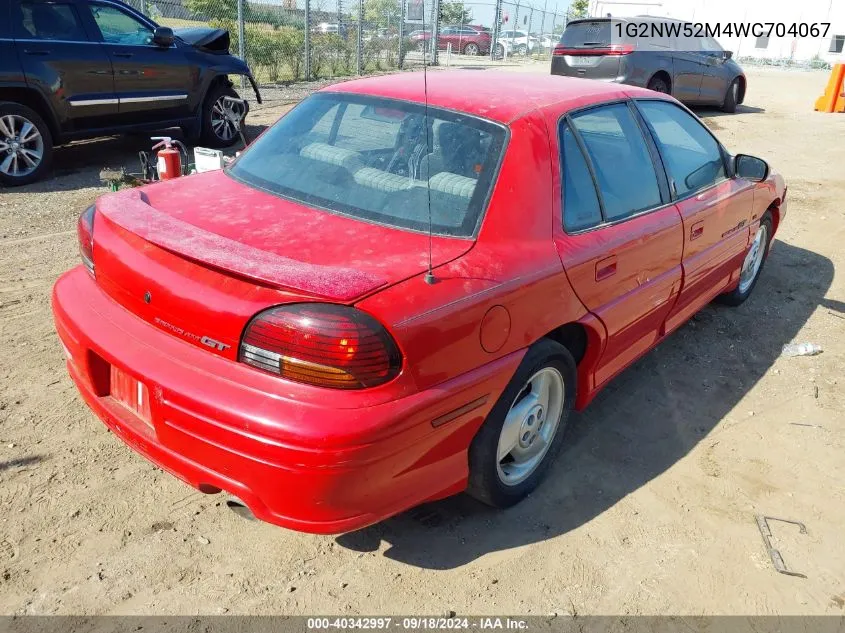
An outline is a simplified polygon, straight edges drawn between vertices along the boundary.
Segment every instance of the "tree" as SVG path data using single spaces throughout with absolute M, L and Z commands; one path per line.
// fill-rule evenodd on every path
M 573 0 L 569 8 L 569 13 L 570 17 L 574 18 L 578 18 L 587 17 L 589 4 L 589 0 Z
M 208 19 L 224 19 L 237 20 L 237 12 L 238 0 L 187 0 L 186 5 L 189 10 L 198 16 Z
M 472 20 L 472 10 L 466 8 L 463 2 L 455 1 L 457 2 L 442 2 L 440 11 L 441 15 L 441 24 L 447 25 L 458 24 L 469 24 Z
M 366 22 L 379 27 L 385 27 L 389 24 L 397 24 L 401 16 L 399 3 L 394 0 L 365 0 L 364 5 L 364 15 Z

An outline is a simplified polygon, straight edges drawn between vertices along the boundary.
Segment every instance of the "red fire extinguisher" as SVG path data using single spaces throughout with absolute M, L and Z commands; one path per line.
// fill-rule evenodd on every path
M 157 153 L 156 167 L 157 169 L 159 180 L 166 180 L 178 177 L 182 175 L 181 155 L 179 151 L 173 147 L 173 143 L 171 137 L 152 137 L 152 140 L 161 141 L 152 147 L 153 151 L 162 148 Z

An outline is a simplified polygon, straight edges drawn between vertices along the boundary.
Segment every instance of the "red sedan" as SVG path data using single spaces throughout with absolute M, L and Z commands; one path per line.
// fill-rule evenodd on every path
M 695 116 L 671 97 L 643 89 L 571 78 L 466 71 L 430 73 L 426 106 L 422 74 L 400 74 L 336 84 L 310 96 L 261 136 L 231 167 L 104 196 L 79 219 L 82 264 L 57 280 L 52 305 L 70 374 L 90 407 L 126 444 L 205 493 L 225 491 L 241 500 L 258 518 L 297 530 L 328 533 L 358 529 L 416 505 L 463 491 L 497 507 L 514 505 L 539 484 L 561 446 L 570 411 L 583 409 L 604 385 L 715 297 L 734 306 L 748 298 L 758 280 L 772 239 L 786 212 L 786 187 L 762 159 L 730 154 Z

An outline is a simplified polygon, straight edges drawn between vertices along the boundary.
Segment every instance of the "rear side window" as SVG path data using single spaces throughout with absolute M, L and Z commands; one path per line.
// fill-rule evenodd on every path
M 247 184 L 292 200 L 358 219 L 400 228 L 428 232 L 429 208 L 433 233 L 465 237 L 473 236 L 486 206 L 504 148 L 506 133 L 505 127 L 471 116 L 403 101 L 340 93 L 321 93 L 310 96 L 255 141 L 228 171 L 231 176 Z
M 601 223 L 602 219 L 600 206 L 594 185 L 593 180 L 584 157 L 570 127 L 564 123 L 562 130 L 563 176 L 563 217 L 564 227 L 569 233 L 593 227 Z
M 605 219 L 609 221 L 619 220 L 662 203 L 656 172 L 643 135 L 628 106 L 623 103 L 588 110 L 572 116 L 571 120 L 583 140 L 592 163 L 604 207 Z
M 16 37 L 22 39 L 56 40 L 67 41 L 89 41 L 75 8 L 71 4 L 36 2 L 20 2 L 20 13 L 16 16 Z
M 698 190 L 709 186 L 726 177 L 725 167 L 720 148 L 717 142 L 701 123 L 688 113 L 674 104 L 657 101 L 639 101 L 638 107 L 650 128 L 659 148 L 668 175 L 678 197 L 683 197 Z

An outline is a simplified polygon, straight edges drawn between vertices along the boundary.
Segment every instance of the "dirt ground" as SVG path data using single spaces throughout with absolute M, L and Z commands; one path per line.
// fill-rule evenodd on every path
M 845 451 L 845 336 L 845 280 L 834 271 L 845 264 L 845 116 L 814 113 L 811 105 L 826 83 L 826 73 L 750 70 L 747 103 L 735 116 L 706 110 L 700 112 L 732 151 L 761 155 L 786 176 L 790 210 L 753 297 L 740 308 L 709 307 L 615 381 L 586 412 L 574 418 L 566 446 L 548 480 L 531 498 L 507 512 L 495 512 L 461 496 L 420 508 L 363 531 L 336 537 L 306 535 L 239 518 L 224 507 L 222 496 L 205 496 L 157 469 L 114 438 L 82 403 L 66 374 L 49 307 L 50 288 L 58 275 L 79 262 L 74 225 L 79 212 L 104 191 L 96 176 L 103 165 L 135 165 L 135 152 L 148 144 L 139 138 L 84 143 L 57 151 L 55 178 L 25 188 L 0 191 L 0 556 L 0 614 L 426 613 L 491 614 L 842 614 L 845 603 Z M 775 573 L 754 522 L 757 513 L 803 521 L 809 533 L 784 523 L 773 523 L 774 539 L 788 566 L 806 574 L 805 579 Z M 822 344 L 825 353 L 816 357 L 778 358 L 783 344 L 795 340 Z M 252 124 L 272 122 L 283 109 L 275 106 L 254 114 Z

